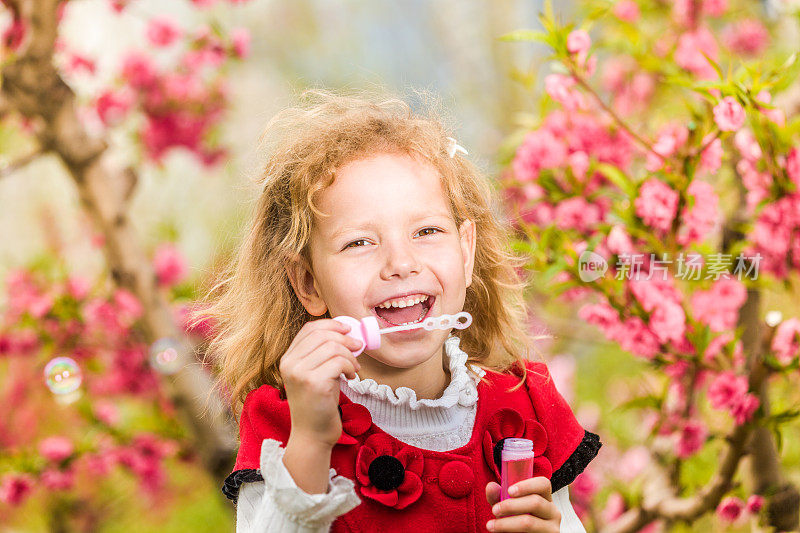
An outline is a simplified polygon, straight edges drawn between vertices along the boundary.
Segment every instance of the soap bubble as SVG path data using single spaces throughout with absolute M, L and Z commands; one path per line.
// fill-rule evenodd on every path
M 181 347 L 179 342 L 172 338 L 166 337 L 158 340 L 151 345 L 149 353 L 149 360 L 152 367 L 159 373 L 168 375 L 173 374 L 181 368 L 181 360 L 179 352 Z
M 45 381 L 50 391 L 58 396 L 66 396 L 76 392 L 82 383 L 82 371 L 76 362 L 72 359 L 68 357 L 56 357 L 47 363 L 44 369 L 44 373 Z

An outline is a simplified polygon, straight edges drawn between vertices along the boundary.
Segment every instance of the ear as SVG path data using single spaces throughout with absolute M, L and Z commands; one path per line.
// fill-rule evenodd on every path
M 314 316 L 322 316 L 327 310 L 327 306 L 321 297 L 317 287 L 313 272 L 304 257 L 300 256 L 295 259 L 289 261 L 285 267 L 286 272 L 293 289 L 298 298 L 308 313 Z
M 471 286 L 473 272 L 476 247 L 476 226 L 473 220 L 468 219 L 463 221 L 459 229 L 460 238 L 465 272 L 466 287 Z

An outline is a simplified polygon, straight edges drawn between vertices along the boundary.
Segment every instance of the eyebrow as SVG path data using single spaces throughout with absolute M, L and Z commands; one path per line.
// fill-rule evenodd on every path
M 354 224 L 340 227 L 331 234 L 331 238 L 336 238 L 349 231 L 356 231 L 364 229 L 370 229 L 376 226 L 372 221 L 365 221 L 363 222 L 358 222 Z M 436 212 L 427 212 L 413 215 L 412 221 L 418 221 L 431 218 L 439 217 L 451 219 L 450 213 Z

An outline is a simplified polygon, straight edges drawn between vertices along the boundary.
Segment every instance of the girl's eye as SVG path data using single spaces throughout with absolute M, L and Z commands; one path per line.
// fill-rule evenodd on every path
M 353 247 L 357 247 L 352 245 L 362 242 L 366 242 L 366 240 L 364 239 L 360 239 L 356 241 L 354 241 L 345 246 L 345 250 L 346 249 Z
M 367 242 L 366 239 L 359 239 L 348 244 L 343 248 L 346 249 L 358 247 L 358 243 Z M 440 229 L 432 227 L 424 228 L 417 233 L 421 233 L 430 230 L 433 232 L 440 233 L 441 231 Z M 432 235 L 436 233 L 427 233 L 422 236 Z

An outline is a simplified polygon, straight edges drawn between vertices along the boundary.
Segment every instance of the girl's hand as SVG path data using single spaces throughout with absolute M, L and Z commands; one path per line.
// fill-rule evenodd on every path
M 341 435 L 342 427 L 338 409 L 340 388 L 339 377 L 343 372 L 350 380 L 361 367 L 350 350 L 357 350 L 362 343 L 346 335 L 351 327 L 332 319 L 320 319 L 308 322 L 300 330 L 281 359 L 279 366 L 290 408 L 291 424 L 291 439 L 333 447 Z
M 496 482 L 489 482 L 486 487 L 486 496 L 494 514 L 498 518 L 487 523 L 487 530 L 494 532 L 537 532 L 558 533 L 560 529 L 561 516 L 559 511 L 552 501 L 552 489 L 550 481 L 545 477 L 534 477 L 516 483 L 509 488 L 510 498 L 500 502 L 501 487 Z

